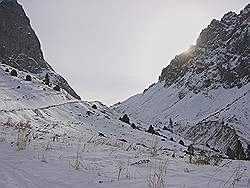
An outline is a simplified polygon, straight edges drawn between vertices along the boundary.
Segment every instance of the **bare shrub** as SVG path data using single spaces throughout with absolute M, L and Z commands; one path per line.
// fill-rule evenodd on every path
M 125 170 L 125 167 L 123 163 L 119 163 L 118 168 L 118 174 L 117 179 L 119 182 L 121 175 L 122 171 Z
M 9 128 L 12 127 L 12 128 L 16 127 L 16 123 L 11 120 L 13 119 L 9 118 L 8 119 L 6 122 L 1 122 L 0 126 L 5 128 Z
M 213 154 L 214 155 L 209 154 L 205 155 L 205 154 L 201 155 L 197 155 L 195 156 L 193 161 L 192 162 L 193 164 L 200 165 L 213 165 L 217 166 L 223 159 L 221 155 Z
M 163 148 L 158 146 L 158 141 L 156 136 L 152 134 L 152 139 L 153 137 L 152 142 L 152 147 L 151 151 L 150 151 L 152 156 L 154 157 L 158 155 L 159 155 L 159 153 L 161 150 Z
M 147 176 L 148 187 L 151 188 L 163 188 L 165 187 L 164 178 L 167 174 L 167 162 L 160 161 L 158 164 L 155 164 L 153 169 L 152 171 L 152 166 L 150 166 L 149 171 L 148 178 Z
M 27 145 L 29 144 L 31 139 L 30 140 L 31 134 L 31 126 L 29 122 L 28 121 L 26 122 L 20 122 L 17 124 L 17 128 L 18 130 L 16 146 L 18 151 L 26 149 Z
M 76 170 L 80 170 L 80 167 L 84 165 L 82 164 L 81 159 L 80 152 L 81 150 L 79 146 L 76 153 L 75 159 L 71 161 L 69 161 L 69 166 L 74 169 Z

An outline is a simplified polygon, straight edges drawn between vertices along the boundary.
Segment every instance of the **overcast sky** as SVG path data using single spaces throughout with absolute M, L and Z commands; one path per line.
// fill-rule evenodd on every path
M 24 7 L 33 27 L 37 34 L 41 43 L 45 58 L 52 67 L 60 74 L 67 79 L 70 84 L 82 98 L 84 100 L 99 100 L 108 105 L 114 104 L 142 91 L 150 85 L 157 81 L 162 69 L 167 66 L 172 58 L 177 54 L 189 48 L 190 45 L 194 44 L 201 30 L 207 26 L 213 18 L 219 19 L 229 10 L 238 12 L 245 7 L 248 1 L 242 0 L 18 0 Z

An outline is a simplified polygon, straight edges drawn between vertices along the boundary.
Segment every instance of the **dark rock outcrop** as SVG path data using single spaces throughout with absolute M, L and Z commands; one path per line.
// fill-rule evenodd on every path
M 130 124 L 130 122 L 129 118 L 127 114 L 124 114 L 123 117 L 120 117 L 119 120 L 125 123 Z

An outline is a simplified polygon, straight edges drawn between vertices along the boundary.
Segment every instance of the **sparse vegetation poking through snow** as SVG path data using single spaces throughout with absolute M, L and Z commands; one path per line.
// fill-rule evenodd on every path
M 82 163 L 81 160 L 80 152 L 81 152 L 80 146 L 78 146 L 76 153 L 75 159 L 73 161 L 69 161 L 69 166 L 74 169 L 76 170 L 80 170 L 80 167 L 84 165 Z
M 223 159 L 221 155 L 208 153 L 207 154 L 203 153 L 204 154 L 195 155 L 193 160 L 192 161 L 193 164 L 200 165 L 210 165 L 217 166 L 221 163 Z
M 150 165 L 148 171 L 148 175 L 147 179 L 148 185 L 149 188 L 163 188 L 165 187 L 165 183 L 164 178 L 166 177 L 167 173 L 167 161 L 158 161 L 158 164 L 156 161 L 155 164 L 154 164 Z M 153 165 L 153 167 L 151 166 Z
M 1 126 L 5 128 L 9 128 L 12 127 L 12 128 L 16 127 L 16 123 L 13 122 L 11 118 L 8 118 L 8 120 L 6 122 L 0 123 L 0 127 Z
M 121 162 L 118 164 L 118 174 L 117 179 L 119 182 L 121 175 L 122 171 L 125 170 L 125 164 Z
M 29 122 L 28 121 L 26 122 L 20 122 L 17 124 L 17 128 L 18 130 L 16 146 L 18 151 L 23 150 L 26 148 L 30 141 L 31 131 L 31 127 Z
M 158 146 L 158 141 L 156 136 L 154 135 L 153 134 L 152 145 L 151 155 L 154 157 L 158 155 L 159 155 L 159 153 L 162 148 Z
M 47 163 L 47 161 L 45 156 L 47 151 L 50 150 L 50 144 L 48 141 L 48 143 L 42 146 L 42 151 L 41 162 Z

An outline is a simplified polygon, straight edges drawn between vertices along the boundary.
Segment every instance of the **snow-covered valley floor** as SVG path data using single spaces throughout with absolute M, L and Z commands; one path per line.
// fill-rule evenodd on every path
M 246 188 L 250 186 L 250 163 L 247 161 L 236 161 L 224 160 L 217 166 L 189 164 L 188 160 L 188 156 L 181 157 L 174 157 L 161 151 L 153 153 L 152 150 L 111 139 L 97 136 L 93 137 L 84 136 L 78 137 L 69 136 L 55 140 L 44 139 L 33 141 L 23 150 L 18 151 L 14 142 L 18 132 L 10 128 L 0 127 L 0 188 L 52 188 L 88 188 L 102 187 L 106 188 L 115 187 L 126 188 L 124 187 L 136 188 L 153 187 L 150 182 L 160 185 L 159 187 L 179 187 L 202 188 L 209 187 L 213 188 L 226 187 L 242 187 Z

